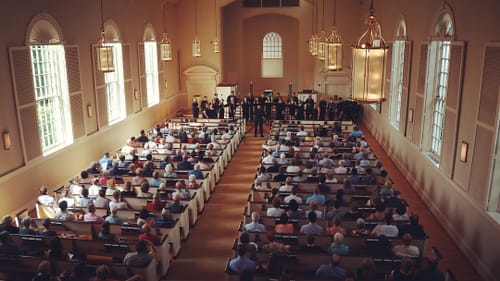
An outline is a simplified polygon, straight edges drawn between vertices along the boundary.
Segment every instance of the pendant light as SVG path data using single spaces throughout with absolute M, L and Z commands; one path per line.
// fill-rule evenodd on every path
M 325 19 L 324 12 L 324 0 L 322 2 L 322 29 L 320 33 L 319 32 L 318 47 L 318 58 L 320 61 L 324 61 L 325 59 L 326 39 L 326 33 L 324 29 L 324 17 Z
M 333 12 L 333 22 L 331 32 L 331 34 L 327 37 L 326 42 L 325 67 L 326 70 L 332 70 L 334 71 L 343 69 L 342 68 L 343 45 L 343 41 L 341 37 L 338 33 L 336 27 L 336 0 L 332 0 Z
M 370 13 L 365 22 L 367 29 L 361 36 L 353 47 L 352 92 L 352 99 L 361 103 L 380 103 L 385 100 L 384 93 L 385 68 L 388 49 L 381 33 L 381 29 L 379 21 L 374 15 L 373 0 L 370 0 Z
M 113 47 L 108 45 L 105 39 L 104 24 L 103 7 L 103 0 L 100 1 L 101 23 L 101 32 L 99 41 L 96 48 L 97 70 L 101 72 L 114 72 L 114 68 Z
M 195 57 L 200 57 L 201 55 L 201 47 L 199 39 L 197 37 L 197 0 L 194 1 L 195 23 L 195 31 L 194 38 L 192 42 L 192 56 Z
M 163 33 L 162 38 L 159 45 L 160 47 L 160 60 L 163 61 L 172 61 L 173 59 L 172 50 L 172 46 L 171 42 L 168 37 L 166 31 L 166 9 L 167 3 L 165 2 L 163 6 Z
M 317 10 L 316 1 L 318 0 L 314 0 L 313 4 L 312 19 L 311 17 L 312 23 L 312 34 L 309 40 L 308 41 L 308 46 L 309 52 L 312 56 L 316 56 L 317 55 L 318 45 L 318 37 L 316 33 L 315 32 L 315 21 L 317 25 L 317 20 L 316 16 Z
M 212 42 L 211 40 L 213 54 L 214 53 L 220 53 L 221 51 L 221 43 L 219 39 L 218 38 L 217 34 L 218 28 L 217 30 L 218 25 L 217 24 L 217 0 L 214 0 L 214 9 L 215 27 L 215 38 Z

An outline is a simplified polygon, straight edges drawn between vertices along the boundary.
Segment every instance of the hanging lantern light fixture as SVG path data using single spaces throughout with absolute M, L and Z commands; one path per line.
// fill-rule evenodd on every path
M 213 54 L 214 53 L 220 53 L 221 51 L 221 43 L 219 39 L 218 40 L 217 30 L 218 32 L 217 17 L 217 0 L 214 0 L 214 9 L 215 27 L 215 38 L 212 42 L 211 40 Z
M 192 42 L 192 56 L 195 57 L 200 57 L 201 55 L 201 47 L 199 39 L 197 37 L 197 0 L 194 1 L 195 17 L 195 31 L 194 38 Z
M 353 47 L 352 91 L 352 99 L 361 103 L 380 103 L 384 101 L 384 90 L 385 70 L 388 48 L 382 36 L 379 20 L 374 15 L 373 0 L 370 0 L 370 13 L 365 22 L 367 29 L 361 36 Z
M 324 61 L 326 56 L 326 37 L 327 39 L 326 33 L 324 29 L 324 21 L 325 17 L 324 12 L 324 0 L 322 2 L 322 27 L 322 29 L 320 33 L 319 32 L 318 45 L 318 58 L 320 61 Z
M 318 45 L 318 37 L 315 32 L 315 21 L 317 25 L 316 11 L 317 13 L 316 0 L 314 0 L 313 4 L 312 19 L 312 33 L 310 38 L 308 41 L 308 46 L 309 52 L 312 56 L 316 56 L 317 55 Z
M 332 7 L 333 5 L 333 23 L 331 33 L 327 38 L 326 41 L 325 67 L 326 70 L 331 70 L 335 71 L 338 70 L 342 70 L 343 56 L 343 41 L 341 37 L 338 33 L 336 27 L 336 20 L 335 16 L 336 12 L 336 0 L 333 0 Z
M 114 72 L 114 66 L 113 47 L 107 44 L 105 37 L 104 25 L 103 6 L 103 0 L 100 1 L 101 23 L 101 32 L 99 41 L 96 48 L 97 70 L 103 72 Z
M 173 58 L 172 53 L 172 44 L 167 35 L 166 30 L 166 9 L 167 3 L 164 3 L 163 8 L 163 33 L 162 38 L 159 44 L 160 48 L 160 60 L 163 61 L 172 61 Z

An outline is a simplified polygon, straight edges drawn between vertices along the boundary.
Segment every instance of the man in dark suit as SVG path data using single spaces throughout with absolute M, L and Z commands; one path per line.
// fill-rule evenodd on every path
M 254 136 L 257 136 L 257 131 L 259 128 L 260 136 L 263 137 L 263 128 L 264 116 L 264 112 L 261 105 L 259 104 L 258 104 L 255 110 L 254 115 Z

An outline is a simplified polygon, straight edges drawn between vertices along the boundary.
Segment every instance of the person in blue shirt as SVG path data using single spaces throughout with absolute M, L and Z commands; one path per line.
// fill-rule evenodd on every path
M 311 201 L 316 200 L 316 201 L 318 204 L 319 205 L 324 205 L 326 201 L 326 200 L 325 196 L 319 193 L 319 190 L 316 186 L 313 190 L 313 195 L 309 196 L 306 200 L 306 204 L 310 204 Z
M 188 178 L 190 174 L 191 175 L 195 175 L 196 177 L 196 179 L 203 179 L 204 177 L 203 173 L 201 172 L 200 167 L 197 163 L 194 167 L 194 170 L 193 170 L 188 173 Z
M 333 280 L 337 280 L 341 281 L 345 280 L 346 276 L 346 270 L 340 266 L 341 258 L 338 254 L 333 254 L 331 258 L 331 262 L 328 264 L 323 264 L 318 268 L 316 272 L 316 276 L 318 279 Z
M 363 135 L 362 131 L 356 126 L 355 127 L 354 125 L 353 130 L 350 134 L 349 132 L 349 137 L 356 138 L 361 138 Z
M 99 163 L 101 167 L 103 170 L 106 170 L 109 169 L 107 168 L 112 166 L 112 160 L 109 156 L 109 152 L 105 152 L 103 156 L 99 161 Z
M 229 263 L 229 268 L 234 272 L 238 274 L 252 273 L 256 271 L 257 266 L 256 262 L 252 260 L 246 256 L 247 252 L 247 245 L 245 244 L 240 244 L 237 249 L 238 255 L 237 257 L 232 259 Z
M 331 254 L 344 255 L 348 255 L 349 253 L 349 246 L 344 243 L 344 237 L 341 233 L 337 232 L 334 236 L 334 241 L 328 249 L 328 253 Z

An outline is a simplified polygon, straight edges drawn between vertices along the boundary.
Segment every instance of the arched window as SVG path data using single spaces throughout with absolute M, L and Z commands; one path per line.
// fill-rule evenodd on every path
M 426 129 L 429 133 L 423 135 L 431 137 L 427 141 L 426 147 L 435 161 L 439 162 L 441 157 L 446 111 L 446 102 L 447 98 L 450 67 L 451 50 L 454 33 L 454 29 L 451 11 L 445 6 L 440 12 L 434 25 L 434 29 L 429 47 L 429 53 L 427 75 L 428 86 L 426 88 L 426 107 L 430 110 L 426 110 L 429 114 L 425 116 L 426 120 Z
M 274 32 L 270 32 L 265 35 L 263 39 L 262 58 L 262 69 L 261 73 L 263 78 L 283 78 L 283 68 L 282 45 L 282 41 L 281 37 L 278 33 Z
M 154 30 L 152 25 L 148 24 L 145 29 L 143 38 L 144 42 L 144 52 L 139 55 L 144 57 L 144 59 L 141 63 L 141 83 L 145 82 L 142 80 L 145 80 L 147 96 L 147 102 L 148 108 L 159 103 L 160 96 L 159 91 L 159 81 L 158 60 L 157 43 Z
M 59 27 L 56 21 L 48 14 L 42 13 L 33 19 L 28 30 L 27 39 L 29 46 L 36 107 L 36 113 L 41 147 L 43 155 L 47 155 L 73 143 L 73 133 L 71 120 L 71 111 L 66 64 L 66 57 L 64 45 L 62 43 L 62 35 Z
M 404 79 L 405 75 L 408 76 L 409 70 L 409 62 L 407 58 L 409 53 L 409 42 L 407 41 L 406 22 L 405 17 L 402 15 L 397 25 L 394 40 L 392 46 L 392 63 L 391 70 L 390 93 L 390 109 L 389 118 L 391 123 L 396 129 L 400 129 L 401 111 L 401 104 L 403 93 L 403 87 L 409 88 L 405 84 L 409 79 Z
M 124 81 L 124 72 L 123 59 L 122 44 L 120 41 L 119 31 L 117 25 L 112 20 L 108 20 L 104 26 L 105 35 L 107 44 L 108 45 L 113 47 L 113 57 L 115 69 L 114 72 L 108 72 L 104 73 L 107 112 L 108 120 L 108 124 L 111 125 L 125 119 L 126 115 L 125 90 Z

